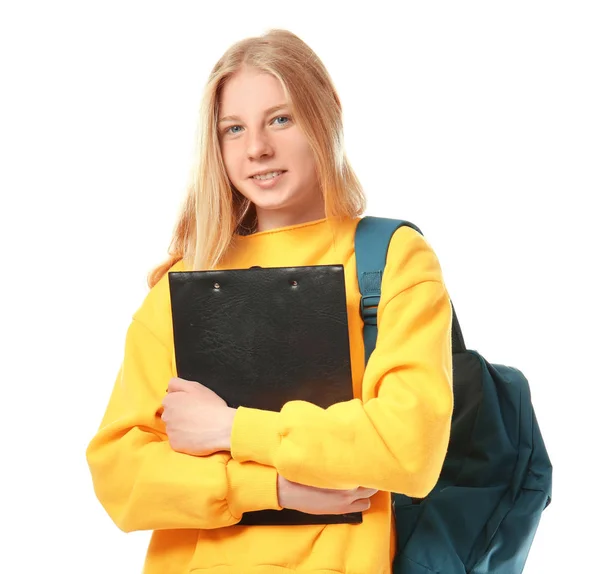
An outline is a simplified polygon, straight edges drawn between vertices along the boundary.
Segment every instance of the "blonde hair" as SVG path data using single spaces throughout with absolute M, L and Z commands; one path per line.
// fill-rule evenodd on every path
M 320 186 L 323 193 L 326 217 L 355 217 L 364 213 L 366 201 L 362 187 L 348 161 L 344 150 L 341 102 L 329 74 L 321 61 L 308 45 L 288 30 L 272 29 L 261 36 L 244 39 L 231 46 L 213 67 L 206 85 L 201 105 L 194 159 L 187 191 L 168 251 L 169 259 L 148 274 L 148 286 L 153 287 L 173 264 L 183 259 L 188 269 L 211 269 L 218 265 L 227 251 L 235 234 L 253 227 L 256 216 L 252 204 L 232 186 L 227 176 L 220 150 L 217 128 L 220 94 L 226 81 L 243 67 L 252 67 L 272 75 L 280 81 L 296 122 L 307 138 L 314 153 Z

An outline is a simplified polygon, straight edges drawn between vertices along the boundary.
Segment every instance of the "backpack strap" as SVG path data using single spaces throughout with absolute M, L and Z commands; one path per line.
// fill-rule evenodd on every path
M 415 225 L 407 221 L 367 216 L 359 221 L 355 236 L 355 251 L 358 283 L 361 295 L 360 310 L 364 326 L 363 332 L 365 351 L 365 365 L 376 345 L 377 333 L 377 311 L 380 300 L 382 277 L 386 262 L 389 244 L 396 230 L 403 226 L 407 226 L 412 228 L 422 235 L 421 230 Z M 453 353 L 465 351 L 466 349 L 461 330 L 452 305 L 452 341 Z

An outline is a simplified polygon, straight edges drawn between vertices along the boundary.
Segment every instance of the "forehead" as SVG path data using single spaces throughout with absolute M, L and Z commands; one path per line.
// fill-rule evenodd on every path
M 279 80 L 270 74 L 251 68 L 246 68 L 239 71 L 228 79 L 223 86 L 220 96 L 219 105 L 220 111 L 219 116 L 253 114 L 259 113 L 274 106 L 286 103 L 285 92 Z

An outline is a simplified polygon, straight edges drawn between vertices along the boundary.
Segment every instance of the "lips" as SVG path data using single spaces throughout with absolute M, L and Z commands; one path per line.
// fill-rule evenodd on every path
M 279 184 L 284 178 L 286 172 L 284 171 L 279 172 L 279 174 L 273 177 L 264 178 L 264 179 L 252 177 L 251 179 L 254 185 L 263 190 L 268 190 L 276 188 Z
M 266 170 L 252 174 L 249 178 L 254 180 L 255 176 L 263 176 L 272 173 L 278 173 L 282 174 L 286 172 L 286 170 L 280 169 L 272 169 L 270 170 Z

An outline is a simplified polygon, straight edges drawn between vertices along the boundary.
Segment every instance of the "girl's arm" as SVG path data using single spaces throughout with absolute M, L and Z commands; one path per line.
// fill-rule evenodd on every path
M 230 453 L 239 464 L 252 461 L 274 467 L 287 479 L 307 485 L 329 488 L 350 488 L 360 486 L 401 493 L 414 497 L 425 497 L 437 482 L 447 450 L 453 404 L 452 377 L 451 330 L 452 310 L 437 257 L 423 237 L 411 228 L 403 227 L 396 232 L 392 240 L 382 281 L 382 295 L 378 311 L 379 332 L 376 347 L 365 370 L 361 398 L 322 409 L 304 401 L 289 401 L 279 413 L 239 407 L 234 419 Z
M 266 509 L 280 509 L 277 493 L 277 470 L 251 461 L 236 461 L 227 453 L 218 453 L 204 458 L 175 452 L 169 444 L 160 415 L 161 403 L 173 372 L 170 350 L 147 326 L 134 318 L 127 332 L 124 359 L 115 382 L 108 406 L 99 430 L 89 445 L 86 454 L 97 497 L 115 523 L 124 531 L 193 528 L 209 529 L 232 525 L 238 522 L 244 512 Z

